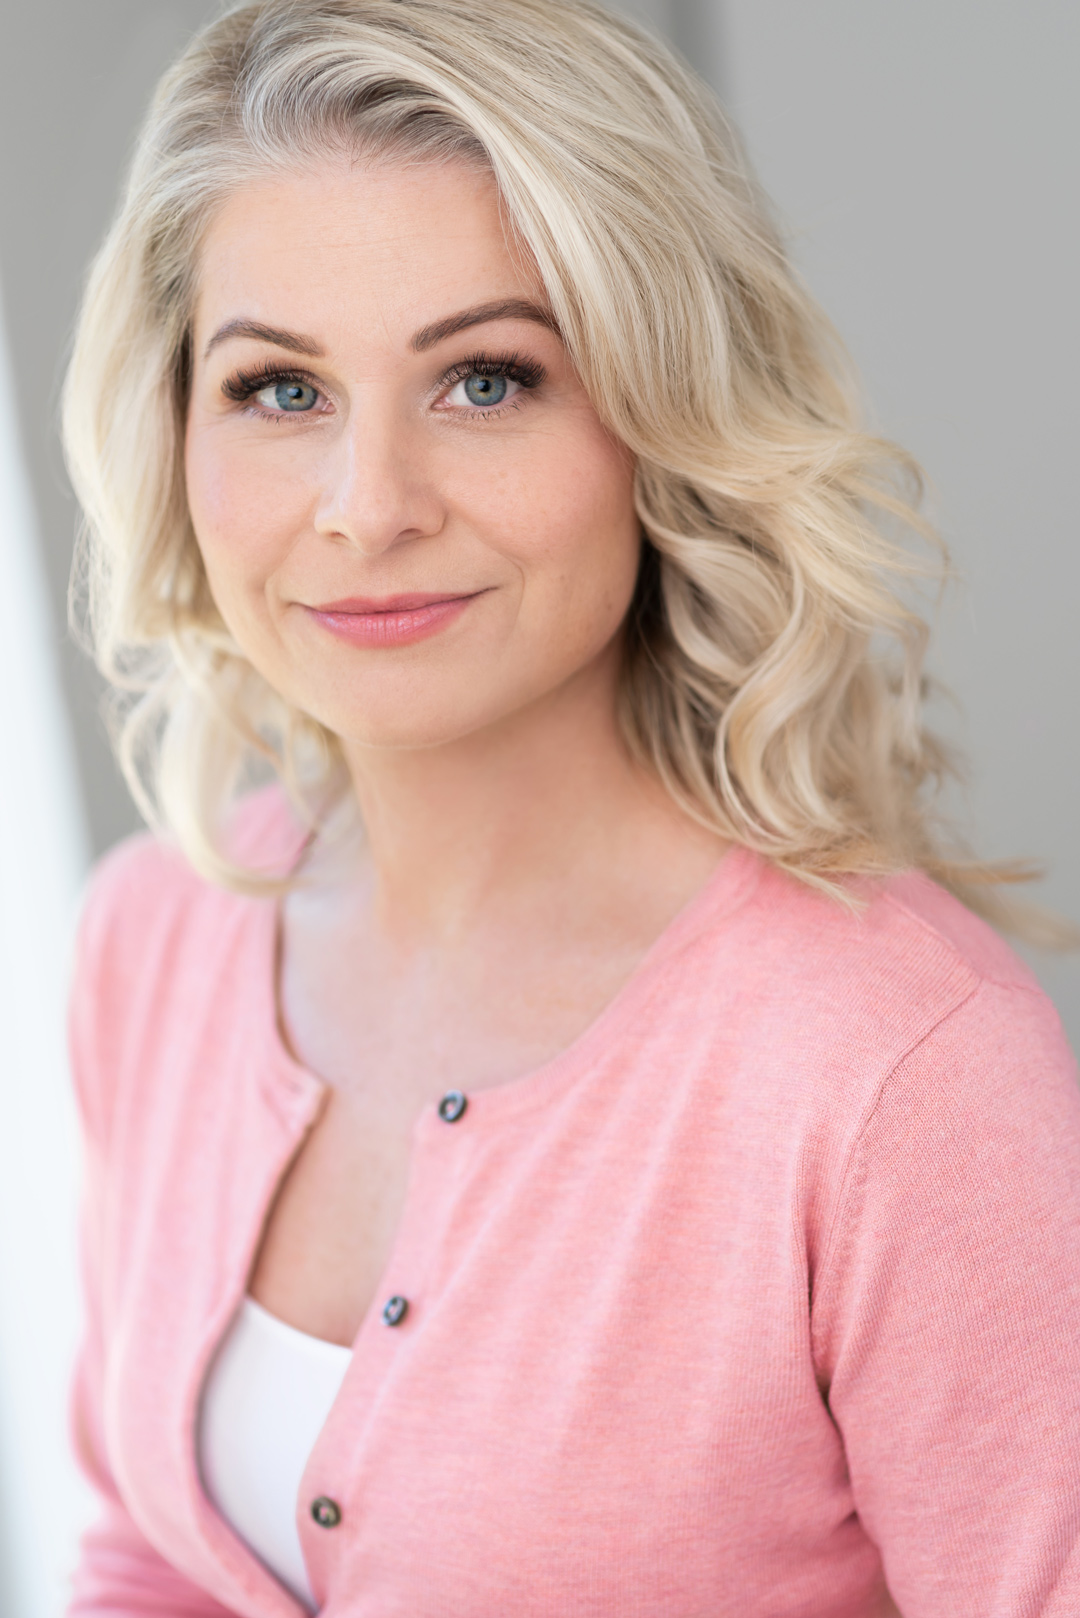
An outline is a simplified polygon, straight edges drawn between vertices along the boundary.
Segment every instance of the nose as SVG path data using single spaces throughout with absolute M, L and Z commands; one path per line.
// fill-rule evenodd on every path
M 410 433 L 408 424 L 385 416 L 377 408 L 357 409 L 329 449 L 324 464 L 314 520 L 316 531 L 369 557 L 376 557 L 403 543 L 437 534 L 443 526 L 444 510 L 420 433 Z

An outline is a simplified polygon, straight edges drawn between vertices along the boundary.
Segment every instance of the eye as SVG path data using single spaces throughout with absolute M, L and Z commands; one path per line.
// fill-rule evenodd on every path
M 438 407 L 459 411 L 462 418 L 479 421 L 486 415 L 497 416 L 501 413 L 498 407 L 511 404 L 514 409 L 523 401 L 519 396 L 538 388 L 544 382 L 546 374 L 543 365 L 533 357 L 515 352 L 495 353 L 481 350 L 463 357 L 445 372 L 441 380 Z
M 310 411 L 318 401 L 318 390 L 310 384 L 296 379 L 281 379 L 264 387 L 254 394 L 255 401 L 264 408 L 291 413 Z
M 508 376 L 474 371 L 457 383 L 446 397 L 447 404 L 454 406 L 492 407 L 503 403 L 521 390 L 521 384 Z

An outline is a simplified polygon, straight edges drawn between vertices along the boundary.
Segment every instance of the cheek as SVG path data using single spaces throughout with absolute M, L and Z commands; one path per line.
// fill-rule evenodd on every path
M 482 524 L 491 542 L 519 572 L 524 583 L 524 611 L 561 609 L 568 629 L 594 619 L 621 619 L 633 592 L 640 557 L 640 526 L 634 504 L 634 469 L 631 457 L 606 434 L 592 413 L 574 420 L 571 431 L 538 438 L 507 472 L 484 483 Z
M 245 456 L 229 453 L 211 430 L 202 431 L 189 427 L 185 447 L 185 475 L 188 503 L 197 542 L 220 609 L 250 592 L 260 590 L 286 554 L 296 529 L 296 514 L 290 506 L 302 504 L 301 489 L 293 479 L 267 479 L 264 469 Z

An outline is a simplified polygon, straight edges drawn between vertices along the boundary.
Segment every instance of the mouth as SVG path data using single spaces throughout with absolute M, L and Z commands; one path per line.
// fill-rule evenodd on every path
M 460 616 L 473 601 L 487 592 L 482 590 L 466 594 L 430 593 L 401 594 L 382 598 L 347 598 L 304 608 L 309 617 L 329 633 L 356 646 L 386 648 L 409 644 L 435 634 Z

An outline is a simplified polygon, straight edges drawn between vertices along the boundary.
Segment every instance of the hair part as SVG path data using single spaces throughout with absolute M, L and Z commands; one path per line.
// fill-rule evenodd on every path
M 627 631 L 620 713 L 628 743 L 696 819 L 852 902 L 852 878 L 919 866 L 1000 922 L 1009 912 L 989 888 L 1029 873 L 959 857 L 935 827 L 932 791 L 951 761 L 923 724 L 925 623 L 908 599 L 917 564 L 891 533 L 933 539 L 918 511 L 919 473 L 909 456 L 860 428 L 856 392 L 836 336 L 795 275 L 733 133 L 710 92 L 657 39 L 585 0 L 257 0 L 228 12 L 201 32 L 162 80 L 144 126 L 119 213 L 90 275 L 66 388 L 63 420 L 69 465 L 86 517 L 90 622 L 99 665 L 120 695 L 116 746 L 131 788 L 147 818 L 173 832 L 195 866 L 218 881 L 265 890 L 271 878 L 235 867 L 222 844 L 228 809 L 254 767 L 273 767 L 314 827 L 348 789 L 335 738 L 268 688 L 228 632 L 212 599 L 185 498 L 182 449 L 199 247 L 215 211 L 243 183 L 333 155 L 464 161 L 491 169 L 511 228 L 534 260 L 568 351 L 603 421 L 633 454 L 645 553 Z

